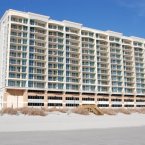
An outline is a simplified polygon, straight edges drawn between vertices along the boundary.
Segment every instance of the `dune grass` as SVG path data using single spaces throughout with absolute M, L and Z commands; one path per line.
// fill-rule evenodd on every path
M 72 112 L 77 114 L 84 115 L 89 115 L 89 111 L 88 110 L 81 107 L 77 107 L 77 108 L 72 109 Z
M 18 113 L 17 109 L 9 108 L 5 108 L 1 110 L 0 113 L 2 115 L 6 114 L 11 115 L 18 115 Z
M 21 108 L 17 109 L 21 114 L 33 116 L 46 116 L 47 114 L 47 112 L 40 108 L 41 109 L 37 108 L 33 108 L 23 107 L 25 108 Z
M 51 112 L 52 112 L 69 113 L 67 114 L 73 113 L 83 115 L 88 115 L 91 113 L 88 110 L 83 108 L 79 106 L 80 107 L 72 108 L 74 109 L 62 108 L 58 108 L 54 107 L 50 108 L 32 108 L 28 107 L 18 108 L 4 108 L 0 111 L 0 115 L 8 114 L 9 115 L 18 115 L 20 114 L 32 116 L 45 116 L 49 114 Z M 101 112 L 102 110 L 103 114 L 112 115 L 117 115 L 119 113 L 127 114 L 128 115 L 132 113 L 138 113 L 145 114 L 145 108 L 134 109 L 124 108 L 117 109 L 107 108 L 101 108 Z
M 33 116 L 45 116 L 48 114 L 46 112 L 41 109 L 36 108 L 32 108 L 24 107 L 25 108 L 20 108 L 16 109 L 12 108 L 5 108 L 0 111 L 1 116 L 2 115 L 6 114 L 11 115 L 17 115 L 21 114 Z

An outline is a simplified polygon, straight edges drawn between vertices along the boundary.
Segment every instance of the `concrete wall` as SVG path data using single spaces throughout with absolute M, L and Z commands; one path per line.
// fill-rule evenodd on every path
M 9 95 L 7 98 L 7 107 L 9 107 L 18 108 L 23 107 L 23 96 L 19 96 Z

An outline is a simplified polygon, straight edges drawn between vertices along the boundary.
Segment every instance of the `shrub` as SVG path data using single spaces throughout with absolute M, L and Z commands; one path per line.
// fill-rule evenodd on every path
M 67 113 L 68 111 L 69 110 L 65 108 L 61 108 L 60 107 L 59 112 L 63 113 Z
M 37 108 L 33 108 L 23 107 L 25 108 L 20 108 L 19 111 L 20 113 L 26 115 L 39 116 L 46 116 L 47 115 L 46 111 L 45 111 L 42 109 Z
M 51 107 L 53 108 L 49 108 L 48 111 L 49 112 L 55 112 L 59 110 L 55 107 Z
M 129 109 L 121 108 L 120 110 L 119 108 L 119 113 L 127 114 L 131 114 L 133 112 Z
M 67 113 L 68 109 L 64 108 L 59 108 L 53 107 L 46 110 L 49 112 L 56 112 Z
M 140 109 L 135 109 L 136 112 L 143 114 L 145 114 L 145 108 L 138 108 Z
M 79 107 L 72 109 L 72 112 L 78 114 L 85 115 L 89 115 L 89 111 L 88 110 L 83 108 L 84 107 Z
M 109 109 L 108 107 L 108 109 L 102 108 L 101 110 L 104 114 L 111 115 L 116 115 L 118 113 L 117 110 L 113 109 Z
M 5 108 L 1 110 L 0 114 L 2 115 L 6 114 L 13 115 L 17 115 L 18 113 L 17 109 L 11 108 Z

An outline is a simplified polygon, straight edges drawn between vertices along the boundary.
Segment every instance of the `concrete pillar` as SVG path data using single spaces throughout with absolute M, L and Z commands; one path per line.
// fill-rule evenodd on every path
M 48 96 L 47 91 L 45 91 L 44 96 L 44 108 L 48 108 Z

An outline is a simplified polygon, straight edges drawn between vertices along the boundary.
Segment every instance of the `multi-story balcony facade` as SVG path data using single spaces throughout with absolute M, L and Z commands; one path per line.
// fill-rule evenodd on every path
M 68 21 L 60 21 L 52 20 L 47 16 L 31 13 L 21 12 L 13 10 L 8 10 L 1 19 L 0 24 L 0 51 L 1 49 L 0 58 L 0 107 L 21 107 L 26 106 L 55 107 L 74 107 L 85 104 L 95 104 L 99 107 L 111 107 L 115 108 L 122 107 L 145 107 L 145 39 L 142 38 L 122 36 L 124 34 L 111 31 L 102 31 L 85 27 L 81 24 Z

